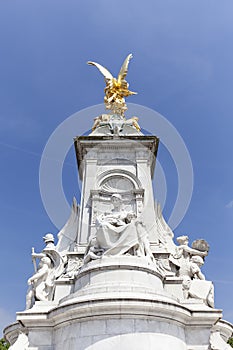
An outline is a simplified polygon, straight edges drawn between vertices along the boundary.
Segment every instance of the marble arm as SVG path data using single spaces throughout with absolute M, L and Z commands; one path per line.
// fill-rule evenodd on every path
M 194 276 L 199 279 L 201 280 L 205 280 L 205 276 L 201 271 L 197 271 L 199 272 L 196 272 Z
M 203 257 L 207 256 L 208 254 L 208 252 L 207 251 L 203 252 L 190 247 L 185 245 L 181 245 L 180 248 L 181 248 L 188 253 L 192 255 L 197 255 Z
M 194 279 L 205 280 L 205 276 L 201 271 L 200 267 L 195 263 L 191 263 L 190 269 L 192 274 L 194 278 Z
M 31 277 L 28 280 L 28 285 L 29 285 L 33 284 L 31 283 L 37 280 L 41 277 L 45 275 L 47 273 L 48 269 L 48 267 L 47 266 L 43 266 L 42 268 Z

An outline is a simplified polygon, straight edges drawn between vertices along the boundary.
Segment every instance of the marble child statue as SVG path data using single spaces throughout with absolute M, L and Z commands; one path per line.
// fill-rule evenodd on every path
M 213 308 L 214 308 L 214 287 L 211 281 L 206 281 L 204 275 L 201 271 L 201 267 L 204 263 L 204 261 L 202 257 L 198 256 L 193 256 L 191 257 L 190 268 L 190 274 L 191 276 L 190 285 L 187 291 L 187 298 L 193 298 L 203 300 L 204 303 L 209 306 Z
M 201 267 L 204 263 L 204 258 L 208 253 L 209 247 L 208 243 L 203 240 L 198 240 L 192 243 L 192 248 L 188 246 L 188 236 L 181 236 L 176 239 L 179 245 L 176 249 L 176 253 L 173 257 L 177 260 L 179 268 L 178 276 L 182 278 L 183 284 L 182 283 L 184 297 L 185 299 L 192 298 L 203 300 L 204 303 L 211 307 L 214 307 L 214 293 L 213 286 L 212 282 L 205 280 L 205 276 L 201 271 Z
M 208 255 L 208 250 L 204 251 L 202 251 L 192 248 L 188 246 L 189 240 L 188 236 L 180 236 L 176 239 L 179 245 L 180 246 L 176 247 L 176 253 L 172 256 L 177 259 L 177 261 L 179 268 L 179 276 L 185 276 L 190 274 L 190 260 L 193 255 L 204 257 Z
M 133 213 L 128 213 L 127 218 L 131 223 L 133 219 L 136 227 L 138 238 L 138 243 L 139 243 L 135 252 L 138 257 L 146 257 L 150 260 L 154 261 L 155 263 L 154 259 L 153 254 L 151 250 L 150 245 L 148 233 L 146 229 L 145 224 L 140 220 L 136 219 L 136 215 Z

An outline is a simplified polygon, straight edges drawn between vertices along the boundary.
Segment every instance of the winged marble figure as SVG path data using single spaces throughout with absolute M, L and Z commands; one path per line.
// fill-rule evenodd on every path
M 129 85 L 125 79 L 128 72 L 128 67 L 130 59 L 133 57 L 130 53 L 126 58 L 121 68 L 117 78 L 114 78 L 112 74 L 103 66 L 95 62 L 88 61 L 87 64 L 94 66 L 101 72 L 104 77 L 106 85 L 104 92 L 105 92 L 104 102 L 105 102 L 106 109 L 111 110 L 115 114 L 119 114 L 123 116 L 125 111 L 127 108 L 125 101 L 125 97 L 136 94 L 136 92 L 131 91 L 128 89 Z

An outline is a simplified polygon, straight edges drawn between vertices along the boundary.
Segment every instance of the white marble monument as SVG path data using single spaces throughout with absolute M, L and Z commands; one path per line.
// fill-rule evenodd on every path
M 225 341 L 231 336 L 233 329 L 231 324 L 222 320 L 222 311 L 214 308 L 214 287 L 212 282 L 207 280 L 201 270 L 210 247 L 204 239 L 198 239 L 189 246 L 187 236 L 178 237 L 175 245 L 173 233 L 163 218 L 159 204 L 154 202 L 152 184 L 159 141 L 156 136 L 145 136 L 141 133 L 137 117 L 125 120 L 124 113 L 126 107 L 124 97 L 132 94 L 129 90 L 125 78 L 131 56 L 129 55 L 122 66 L 118 79 L 113 78 L 107 70 L 96 63 L 92 62 L 104 75 L 106 83 L 105 98 L 106 107 L 110 112 L 95 118 L 93 130 L 89 136 L 76 137 L 74 142 L 80 177 L 82 181 L 82 193 L 80 205 L 74 200 L 68 222 L 59 233 L 56 245 L 52 233 L 44 236 L 45 247 L 41 253 L 32 252 L 35 271 L 29 279 L 25 310 L 17 313 L 17 321 L 5 329 L 5 337 L 11 344 L 11 349 L 46 350 L 112 350 L 116 349 L 127 350 L 151 349 L 164 350 L 224 350 L 231 347 Z

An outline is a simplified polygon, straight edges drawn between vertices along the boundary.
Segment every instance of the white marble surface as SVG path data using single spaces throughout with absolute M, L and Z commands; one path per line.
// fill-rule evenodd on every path
M 11 346 L 10 346 L 9 350 L 28 350 L 29 348 L 28 349 L 29 343 L 28 336 L 26 334 L 22 333 L 21 332 L 18 336 L 18 337 L 15 343 Z
M 156 232 L 153 225 L 151 227 L 151 221 L 155 221 L 153 190 L 151 180 L 154 169 L 155 161 L 155 152 L 159 140 L 155 137 L 140 136 L 135 139 L 112 138 L 108 139 L 101 138 L 96 139 L 90 137 L 86 139 L 82 138 L 78 138 L 75 142 L 78 155 L 81 176 L 83 179 L 83 194 L 80 207 L 80 222 L 78 234 L 78 244 L 87 244 L 89 235 L 92 234 L 92 228 L 88 225 L 94 214 L 93 210 L 101 211 L 104 204 L 108 198 L 105 192 L 106 199 L 101 196 L 102 187 L 105 183 L 106 175 L 110 178 L 125 178 L 133 184 L 135 193 L 143 189 L 143 195 L 142 202 L 136 200 L 136 194 L 131 198 L 135 201 L 136 211 L 141 211 L 145 224 L 148 226 L 150 241 L 157 241 Z M 96 208 L 90 206 L 90 193 L 94 190 L 99 192 L 96 202 Z M 129 189 L 125 188 L 125 194 Z M 142 206 L 139 210 L 138 204 Z M 111 210 L 110 204 L 108 210 Z M 108 194 L 110 199 L 111 193 Z M 117 192 L 117 188 L 113 190 Z
M 150 350 L 211 350 L 223 350 L 224 342 L 233 330 L 232 325 L 219 320 L 222 316 L 222 312 L 205 304 L 205 300 L 186 298 L 184 292 L 183 276 L 203 278 L 199 265 L 194 272 L 190 270 L 191 257 L 196 251 L 184 244 L 178 250 L 173 240 L 173 233 L 164 220 L 159 205 L 154 205 L 152 180 L 158 143 L 157 137 L 136 135 L 123 138 L 118 135 L 103 137 L 94 132 L 92 136 L 76 138 L 75 144 L 79 166 L 79 173 L 83 183 L 80 210 L 74 202 L 70 219 L 64 229 L 60 232 L 57 248 L 53 247 L 52 252 L 57 250 L 62 257 L 64 271 L 56 275 L 54 281 L 53 300 L 36 301 L 32 308 L 17 313 L 18 323 L 8 327 L 5 331 L 6 338 L 13 344 L 22 328 L 28 336 L 29 350 L 112 350 L 116 349 L 127 350 L 145 349 Z M 111 200 L 113 193 L 121 194 L 123 207 L 126 212 L 132 211 L 143 224 L 142 236 L 147 239 L 144 243 L 144 255 L 134 254 L 138 250 L 139 241 L 124 253 L 114 256 L 103 256 L 94 260 L 90 259 L 82 264 L 82 260 L 88 244 L 97 232 L 96 221 L 99 215 L 109 217 L 106 213 L 114 209 Z M 75 269 L 65 263 L 69 254 L 73 254 L 80 262 Z M 150 242 L 151 246 L 147 255 L 145 246 Z M 114 234 L 122 234 L 117 230 L 112 230 Z M 75 248 L 72 253 L 66 251 Z M 66 230 L 71 232 L 66 236 Z

